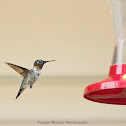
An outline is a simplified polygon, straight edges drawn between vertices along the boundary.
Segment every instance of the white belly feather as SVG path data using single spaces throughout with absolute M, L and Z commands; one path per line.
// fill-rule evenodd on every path
M 32 70 L 33 73 L 34 71 L 34 75 L 32 72 L 29 76 L 29 80 L 28 78 L 27 83 L 25 86 L 24 84 L 25 88 L 27 87 L 30 87 L 30 83 L 32 85 L 37 81 L 40 76 L 41 72 L 41 70 L 38 70 L 34 67 Z M 30 77 L 31 76 L 33 77 Z
M 33 69 L 35 73 L 35 81 L 37 81 L 40 76 L 41 72 L 41 70 L 38 70 L 34 67 Z

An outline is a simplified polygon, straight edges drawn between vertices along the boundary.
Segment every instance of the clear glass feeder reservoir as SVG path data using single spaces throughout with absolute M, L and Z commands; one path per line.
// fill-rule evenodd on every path
M 110 0 L 111 9 L 112 13 L 114 27 L 115 35 L 115 49 L 112 64 L 111 68 L 110 66 L 109 76 L 108 78 L 99 82 L 93 84 L 86 87 L 84 93 L 84 98 L 88 99 L 89 100 L 102 103 L 113 104 L 126 105 L 126 0 Z

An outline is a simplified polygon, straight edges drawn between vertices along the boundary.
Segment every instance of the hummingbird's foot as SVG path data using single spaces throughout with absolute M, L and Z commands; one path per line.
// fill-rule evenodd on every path
M 30 88 L 32 88 L 32 84 L 30 84 Z

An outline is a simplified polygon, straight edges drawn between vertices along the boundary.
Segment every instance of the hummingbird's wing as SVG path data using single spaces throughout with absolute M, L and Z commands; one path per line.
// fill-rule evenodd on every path
M 17 65 L 5 62 L 5 63 L 15 70 L 17 72 L 22 76 L 24 77 L 28 75 L 30 72 L 31 71 L 27 69 L 20 66 L 17 66 Z

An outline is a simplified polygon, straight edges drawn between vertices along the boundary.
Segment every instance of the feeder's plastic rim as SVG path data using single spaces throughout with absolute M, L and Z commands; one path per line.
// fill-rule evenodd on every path
M 126 64 L 120 64 L 118 65 L 114 65 L 110 67 L 109 77 L 106 79 L 97 83 L 95 83 L 86 87 L 84 93 L 83 97 L 91 101 L 102 103 L 110 104 L 121 105 L 126 105 L 126 78 L 123 78 L 126 73 Z M 92 92 L 93 94 L 93 95 L 91 94 Z M 103 94 L 102 92 L 103 90 Z

